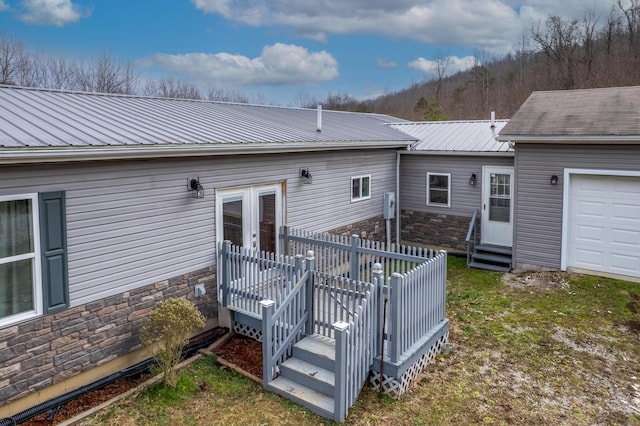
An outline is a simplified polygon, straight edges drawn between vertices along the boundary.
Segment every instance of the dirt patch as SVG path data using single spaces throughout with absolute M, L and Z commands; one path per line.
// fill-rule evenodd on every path
M 629 328 L 637 333 L 640 333 L 640 294 L 631 292 L 630 295 L 631 300 L 627 306 L 632 314 L 631 318 L 625 323 Z
M 234 336 L 225 344 L 220 348 L 215 351 L 216 355 L 250 373 L 261 379 L 263 373 L 262 366 L 262 344 L 259 342 L 250 338 L 242 336 Z
M 552 290 L 568 290 L 570 286 L 569 281 L 570 274 L 565 272 L 553 271 L 536 272 L 532 271 L 525 271 L 527 272 L 515 273 L 507 273 L 503 275 L 503 282 L 508 285 L 517 288 L 534 288 Z

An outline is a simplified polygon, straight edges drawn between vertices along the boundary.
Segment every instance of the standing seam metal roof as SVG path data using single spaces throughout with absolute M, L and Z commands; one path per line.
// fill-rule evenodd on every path
M 317 113 L 315 109 L 291 108 L 192 100 L 60 91 L 9 86 L 0 86 L 0 148 L 29 148 L 146 145 L 226 145 L 308 143 L 313 146 L 328 142 L 391 142 L 401 146 L 416 142 L 414 138 L 388 127 L 384 123 L 398 120 L 388 116 L 323 110 L 322 115 L 322 132 L 316 131 Z
M 412 146 L 412 151 L 473 153 L 482 152 L 508 152 L 512 151 L 507 143 L 498 142 L 497 137 L 502 128 L 507 124 L 509 120 L 475 120 L 473 121 L 451 121 L 407 123 L 397 123 L 389 124 L 389 127 L 396 129 L 418 139 L 417 143 Z M 496 127 L 491 128 L 492 124 Z

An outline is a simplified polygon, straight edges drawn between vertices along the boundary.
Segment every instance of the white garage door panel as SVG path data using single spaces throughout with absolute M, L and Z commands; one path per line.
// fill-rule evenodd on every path
M 572 174 L 570 179 L 567 266 L 640 277 L 640 177 L 589 175 Z

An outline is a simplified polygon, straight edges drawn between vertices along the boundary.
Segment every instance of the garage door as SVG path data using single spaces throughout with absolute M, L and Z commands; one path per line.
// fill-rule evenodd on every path
M 640 277 L 640 177 L 605 176 L 597 175 L 574 175 L 570 179 L 568 235 L 568 251 L 567 262 L 568 266 L 610 273 Z

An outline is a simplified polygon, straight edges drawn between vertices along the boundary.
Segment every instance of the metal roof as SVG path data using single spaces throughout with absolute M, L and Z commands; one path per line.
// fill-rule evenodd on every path
M 263 152 L 264 147 L 274 150 L 341 149 L 360 147 L 402 147 L 416 140 L 383 124 L 397 119 L 384 115 L 342 112 L 322 110 L 322 132 L 317 131 L 317 110 L 192 100 L 62 91 L 6 86 L 0 86 L 0 158 L 21 150 L 39 151 L 84 150 L 94 149 L 98 152 L 134 147 L 130 152 L 143 152 L 145 147 L 163 147 L 186 151 L 186 147 L 196 149 L 206 147 L 207 152 L 218 149 L 228 152 L 235 150 Z
M 518 141 L 573 140 L 577 142 L 628 141 L 640 141 L 640 86 L 591 89 L 533 92 L 501 132 L 500 139 Z
M 507 143 L 499 142 L 496 137 L 503 127 L 507 124 L 508 120 L 476 120 L 472 121 L 447 121 L 433 122 L 399 123 L 388 124 L 390 126 L 420 140 L 412 146 L 411 151 L 422 152 L 456 153 L 460 154 L 469 153 L 498 153 L 513 152 Z

